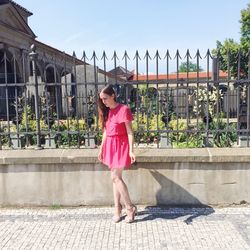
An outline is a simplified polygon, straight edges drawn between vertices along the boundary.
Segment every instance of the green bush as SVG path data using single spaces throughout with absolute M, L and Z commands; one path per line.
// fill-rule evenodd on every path
M 1 145 L 7 145 L 9 141 L 8 136 L 6 135 L 0 135 Z M 5 133 L 6 131 L 5 132 L 5 127 L 3 125 L 1 121 L 0 123 L 0 133 Z
M 53 134 L 57 134 L 58 136 L 58 143 L 61 145 L 77 146 L 79 145 L 81 146 L 85 144 L 85 136 L 87 132 L 87 125 L 85 121 L 85 119 L 75 119 L 71 118 L 67 120 L 63 120 L 55 121 L 55 123 L 51 126 L 51 130 L 50 133 Z
M 19 124 L 14 124 L 13 122 L 10 126 L 10 133 L 14 134 L 17 133 L 20 135 L 25 133 L 25 136 L 29 145 L 33 145 L 36 144 L 36 133 L 35 135 L 37 123 L 35 119 L 35 115 L 33 114 L 30 106 L 26 106 L 26 107 L 22 113 L 21 116 L 21 120 Z M 41 131 L 47 130 L 49 128 L 48 127 L 43 119 L 40 119 L 40 127 Z M 5 132 L 8 132 L 8 128 L 6 126 L 5 128 Z
M 76 146 L 85 144 L 85 136 L 87 132 L 87 125 L 85 119 L 83 118 L 77 120 L 73 118 L 66 120 L 57 120 L 49 127 L 45 122 L 45 118 L 42 116 L 40 119 L 41 141 L 45 143 L 45 138 L 48 134 L 51 138 L 56 136 L 58 144 L 63 145 Z M 10 133 L 16 133 L 18 128 L 19 133 L 25 132 L 28 139 L 30 145 L 36 144 L 36 137 L 35 133 L 37 124 L 35 119 L 35 115 L 33 114 L 30 106 L 27 106 L 21 115 L 21 121 L 19 125 L 11 124 L 10 129 Z
M 169 137 L 171 141 L 172 146 L 175 148 L 193 148 L 202 147 L 203 138 L 201 132 L 186 132 L 186 130 L 191 130 L 191 128 L 187 125 L 187 121 L 184 119 L 177 119 L 179 120 L 173 119 L 168 123 L 169 129 L 173 131 L 169 133 Z
M 213 119 L 213 121 L 209 123 L 208 128 L 211 132 L 213 136 L 213 141 L 216 147 L 230 147 L 237 141 L 237 137 L 236 124 L 229 123 L 227 126 L 227 123 L 223 119 L 219 117 L 220 118 Z M 202 124 L 201 128 L 205 130 L 205 124 Z
M 147 118 L 146 114 L 137 114 L 137 112 L 134 116 L 134 120 L 132 124 L 132 127 L 134 132 L 135 142 L 138 143 L 151 143 L 156 142 L 159 138 L 160 132 L 154 132 L 158 130 L 162 130 L 165 128 L 165 124 L 163 123 L 161 119 L 162 115 L 158 115 L 158 129 L 157 126 L 157 115 L 155 114 L 148 115 L 148 125 L 147 122 Z

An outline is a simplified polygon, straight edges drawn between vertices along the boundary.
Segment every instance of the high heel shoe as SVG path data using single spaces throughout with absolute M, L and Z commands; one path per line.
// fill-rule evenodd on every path
M 120 206 L 115 206 L 115 210 L 116 208 L 118 212 L 117 214 L 119 215 L 114 215 L 112 219 L 113 219 L 113 222 L 116 223 L 120 222 L 122 218 L 121 214 L 122 210 L 122 205 L 118 205 Z
M 127 212 L 127 216 L 125 218 L 125 222 L 127 223 L 131 223 L 135 221 L 135 216 L 137 212 L 137 207 L 134 205 L 133 204 L 130 208 L 126 208 Z

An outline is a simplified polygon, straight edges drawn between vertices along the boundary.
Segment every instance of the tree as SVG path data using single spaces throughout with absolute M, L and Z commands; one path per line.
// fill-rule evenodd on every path
M 246 9 L 241 10 L 241 18 L 239 22 L 241 23 L 241 27 L 240 32 L 241 36 L 240 38 L 240 42 L 238 43 L 232 39 L 226 39 L 224 42 L 216 41 L 216 49 L 212 50 L 212 55 L 218 58 L 220 65 L 220 69 L 226 71 L 231 72 L 231 76 L 236 77 L 247 77 L 248 71 L 249 54 L 250 48 L 250 5 L 249 3 Z M 239 72 L 241 74 L 238 74 L 238 70 Z
M 187 62 L 183 62 L 180 64 L 179 71 L 180 72 L 195 72 L 199 71 L 199 72 L 203 71 L 203 70 L 200 66 L 198 71 L 197 67 L 197 64 L 191 62 L 190 61 L 188 66 Z

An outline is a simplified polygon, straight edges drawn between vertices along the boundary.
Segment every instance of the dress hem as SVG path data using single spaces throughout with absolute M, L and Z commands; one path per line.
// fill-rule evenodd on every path
M 110 169 L 123 169 L 121 168 L 126 169 L 133 167 L 132 166 L 132 164 L 124 166 L 111 166 L 105 163 L 105 162 L 101 162 Z

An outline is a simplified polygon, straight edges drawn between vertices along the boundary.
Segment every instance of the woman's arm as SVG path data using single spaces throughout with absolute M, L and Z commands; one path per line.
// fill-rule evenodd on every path
M 134 163 L 135 161 L 134 146 L 134 137 L 132 127 L 132 122 L 128 121 L 130 122 L 125 122 L 126 130 L 128 135 L 129 147 L 129 155 L 131 159 L 131 163 Z
M 106 131 L 104 127 L 102 138 L 102 141 L 100 147 L 100 148 L 98 156 L 99 161 L 102 161 L 103 157 L 103 145 L 106 139 Z

